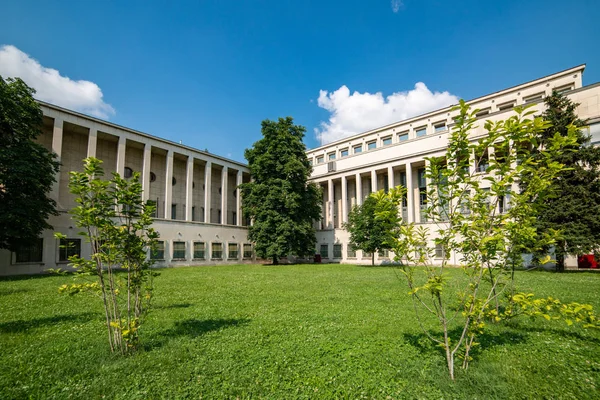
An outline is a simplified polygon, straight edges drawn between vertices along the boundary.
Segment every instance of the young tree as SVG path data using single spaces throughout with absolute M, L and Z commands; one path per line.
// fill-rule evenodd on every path
M 276 265 L 280 258 L 293 254 L 301 257 L 314 253 L 316 239 L 313 221 L 321 218 L 321 191 L 315 184 L 307 182 L 311 172 L 311 167 L 306 156 L 303 140 L 305 128 L 294 124 L 291 116 L 277 121 L 263 120 L 261 129 L 263 138 L 255 143 L 251 149 L 246 149 L 245 156 L 249 165 L 252 182 L 241 185 L 243 213 L 254 222 L 249 229 L 249 239 L 254 242 L 257 255 L 264 258 L 271 258 Z
M 41 133 L 43 114 L 33 96 L 35 91 L 18 78 L 3 80 L 0 75 L 0 248 L 15 250 L 18 246 L 36 239 L 44 229 L 52 229 L 47 220 L 52 215 L 57 215 L 55 201 L 47 197 L 55 180 L 55 175 L 60 168 L 55 155 L 34 141 Z
M 79 233 L 88 239 L 91 245 L 92 253 L 89 259 L 74 255 L 69 258 L 70 264 L 79 271 L 75 279 L 81 279 L 85 282 L 61 286 L 60 291 L 71 295 L 83 292 L 90 292 L 98 296 L 103 302 L 109 342 L 111 351 L 123 354 L 135 349 L 139 341 L 139 331 L 143 317 L 149 309 L 152 297 L 154 272 L 150 270 L 153 262 L 148 256 L 148 251 L 154 251 L 158 234 L 151 226 L 154 206 L 142 202 L 142 186 L 139 180 L 139 173 L 135 173 L 131 179 L 127 180 L 115 173 L 112 180 L 103 180 L 103 172 L 100 159 L 88 158 L 84 160 L 84 172 L 71 172 L 69 186 L 71 193 L 75 194 L 78 206 L 71 210 L 76 225 L 83 230 Z M 62 239 L 65 235 L 55 234 Z
M 350 245 L 357 249 L 359 249 L 372 254 L 372 265 L 374 265 L 375 252 L 386 249 L 391 249 L 398 238 L 401 219 L 398 212 L 398 199 L 392 196 L 387 196 L 383 190 L 380 190 L 365 199 L 362 205 L 358 206 L 354 206 L 348 215 L 348 222 L 344 224 L 344 228 L 350 233 Z
M 580 129 L 586 124 L 577 117 L 575 111 L 578 105 L 562 94 L 555 92 L 544 101 L 547 107 L 542 116 L 547 121 L 552 124 L 552 128 L 542 130 L 537 139 L 543 148 L 557 133 L 565 137 L 571 125 L 575 126 L 576 143 L 553 155 L 553 159 L 566 167 L 552 183 L 553 195 L 539 200 L 543 212 L 539 212 L 536 228 L 541 232 L 549 229 L 560 230 L 561 234 L 555 244 L 556 265 L 557 271 L 564 271 L 566 254 L 576 255 L 600 252 L 600 148 L 590 146 L 590 137 Z M 534 155 L 535 162 L 543 156 L 535 150 Z M 522 184 L 527 185 L 527 176 Z

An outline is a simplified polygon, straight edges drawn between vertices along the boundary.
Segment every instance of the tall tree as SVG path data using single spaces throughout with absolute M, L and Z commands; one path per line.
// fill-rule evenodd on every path
M 55 201 L 48 197 L 60 166 L 54 154 L 35 141 L 41 132 L 43 114 L 38 104 L 33 97 L 35 91 L 18 78 L 4 80 L 0 75 L 0 248 L 15 250 L 18 246 L 35 240 L 43 230 L 52 228 L 47 221 L 50 216 L 57 214 Z
M 263 120 L 261 129 L 263 138 L 255 143 L 251 149 L 246 149 L 245 156 L 249 164 L 252 182 L 241 185 L 244 216 L 254 221 L 249 230 L 249 239 L 255 243 L 256 254 L 263 258 L 271 258 L 276 265 L 281 258 L 291 254 L 302 257 L 314 253 L 316 239 L 313 221 L 321 218 L 321 191 L 315 184 L 307 182 L 312 169 L 306 156 L 306 148 L 302 140 L 304 136 L 305 128 L 294 124 L 291 116 L 277 121 Z
M 350 245 L 356 248 L 372 254 L 372 265 L 374 265 L 375 252 L 392 249 L 399 235 L 401 218 L 399 216 L 397 203 L 398 199 L 387 195 L 381 190 L 367 197 L 362 205 L 358 206 L 354 206 L 348 215 L 348 222 L 343 226 L 350 234 Z
M 575 115 L 578 104 L 561 94 L 555 92 L 544 101 L 547 107 L 542 116 L 547 121 L 551 123 L 552 127 L 542 131 L 537 139 L 545 147 L 555 134 L 566 137 L 569 125 L 575 125 L 576 142 L 561 152 L 553 153 L 553 159 L 566 167 L 552 183 L 553 196 L 543 199 L 537 221 L 538 232 L 553 229 L 561 231 L 561 235 L 557 241 L 555 248 L 557 271 L 565 271 L 565 256 L 569 254 L 577 255 L 600 252 L 600 148 L 591 146 L 589 136 L 581 128 L 586 124 Z M 542 155 L 536 151 L 534 158 L 536 162 L 540 161 Z

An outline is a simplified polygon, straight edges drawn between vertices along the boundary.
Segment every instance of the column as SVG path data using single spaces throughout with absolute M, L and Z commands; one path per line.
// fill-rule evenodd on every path
M 211 181 L 212 171 L 211 173 L 212 166 L 210 161 L 206 161 L 205 169 L 204 188 L 204 196 L 205 194 L 204 203 L 204 222 L 210 223 L 210 219 L 211 197 Z
M 371 192 L 377 192 L 377 174 L 375 170 L 372 170 L 371 173 Z
M 394 167 L 390 166 L 388 168 L 388 187 L 390 190 L 394 188 L 394 173 L 393 168 Z
M 186 212 L 185 221 L 192 221 L 193 219 L 192 211 L 193 205 L 193 184 L 194 164 L 194 160 L 193 156 L 188 156 L 186 171 L 186 206 L 185 208 Z
M 54 122 L 52 142 L 52 151 L 57 154 L 57 161 L 61 162 L 62 147 L 63 135 L 63 120 L 55 117 Z M 56 181 L 53 185 L 52 191 L 50 197 L 58 203 L 59 197 L 60 186 L 61 176 L 61 171 L 60 168 L 55 177 Z
M 241 191 L 239 187 L 243 182 L 243 175 L 241 170 L 238 170 L 237 174 L 236 189 L 236 211 L 237 221 L 233 221 L 237 226 L 241 226 L 242 224 L 242 216 L 241 211 L 242 213 L 241 206 L 242 202 L 241 197 Z
M 408 223 L 413 223 L 414 221 L 415 210 L 414 203 L 414 193 L 412 177 L 412 168 L 410 163 L 406 163 L 406 181 L 407 195 Z
M 358 206 L 362 205 L 363 201 L 362 188 L 362 181 L 360 173 L 356 173 L 355 177 L 356 181 L 356 191 L 355 189 L 356 195 L 356 205 Z
M 87 158 L 88 157 L 96 157 L 97 151 L 97 129 L 95 128 L 90 128 L 88 138 Z
M 227 211 L 228 189 L 228 167 L 223 166 L 221 174 L 221 224 L 226 225 L 227 223 Z
M 333 182 L 330 178 L 327 182 L 328 184 L 328 215 L 327 226 L 331 229 L 335 228 L 334 227 L 334 217 L 333 213 L 334 199 L 334 187 Z
M 116 171 L 123 179 L 124 175 L 125 164 L 126 144 L 126 138 L 122 136 L 119 136 L 118 141 L 117 160 Z
M 165 196 L 164 219 L 171 219 L 172 197 L 172 190 L 173 168 L 173 151 L 168 149 L 166 160 L 166 167 L 165 190 Z
M 142 195 L 143 200 L 146 201 L 150 199 L 150 183 L 151 161 L 151 146 L 148 142 L 144 146 L 143 162 L 142 173 L 142 187 L 143 191 Z M 158 207 L 158 204 L 155 205 Z
M 342 176 L 341 179 L 341 197 L 342 201 L 341 212 L 342 215 L 341 222 L 342 223 L 347 223 L 347 205 L 348 207 L 347 200 L 347 180 L 346 176 Z M 342 226 L 340 223 L 340 229 Z

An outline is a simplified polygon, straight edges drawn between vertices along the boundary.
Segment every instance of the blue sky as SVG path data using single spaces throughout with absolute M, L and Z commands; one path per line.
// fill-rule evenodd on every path
M 289 115 L 307 128 L 305 142 L 309 148 L 318 145 L 315 129 L 327 140 L 390 121 L 390 108 L 401 117 L 445 105 L 458 97 L 472 98 L 586 62 L 584 85 L 600 81 L 599 1 L 432 1 L 425 0 L 313 1 L 144 1 L 132 2 L 84 1 L 36 2 L 20 0 L 2 6 L 4 16 L 0 29 L 0 45 L 10 45 L 75 83 L 58 80 L 68 88 L 52 95 L 71 108 L 89 101 L 90 112 L 105 116 L 110 121 L 237 160 L 243 160 L 243 150 L 260 138 L 260 121 Z M 95 83 L 97 92 L 82 89 L 79 79 Z M 414 89 L 419 81 L 427 87 Z

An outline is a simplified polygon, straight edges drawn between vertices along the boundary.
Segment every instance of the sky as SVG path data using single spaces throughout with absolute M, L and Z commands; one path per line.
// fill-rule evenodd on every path
M 18 76 L 37 90 L 39 99 L 92 115 L 108 121 L 239 161 L 244 161 L 244 150 L 261 138 L 261 120 L 290 116 L 306 129 L 305 144 L 310 148 L 432 110 L 483 95 L 585 63 L 584 85 L 600 82 L 600 0 L 459 1 L 425 0 L 270 1 L 65 1 L 61 2 L 10 0 L 2 5 L 3 18 L 0 27 L 0 76 Z

